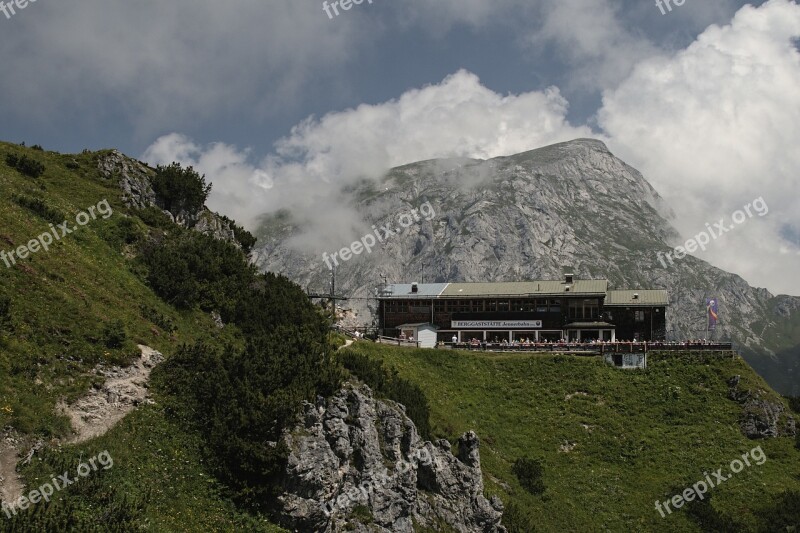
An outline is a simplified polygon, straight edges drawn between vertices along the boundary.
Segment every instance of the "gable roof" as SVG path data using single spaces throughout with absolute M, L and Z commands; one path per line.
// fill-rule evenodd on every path
M 607 292 L 604 305 L 607 306 L 669 306 L 669 301 L 667 290 L 612 290 Z M 638 298 L 633 297 L 638 293 Z

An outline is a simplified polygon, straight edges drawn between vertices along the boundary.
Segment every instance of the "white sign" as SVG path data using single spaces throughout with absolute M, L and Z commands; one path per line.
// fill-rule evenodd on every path
M 451 327 L 455 329 L 509 329 L 532 328 L 542 328 L 542 320 L 451 320 Z

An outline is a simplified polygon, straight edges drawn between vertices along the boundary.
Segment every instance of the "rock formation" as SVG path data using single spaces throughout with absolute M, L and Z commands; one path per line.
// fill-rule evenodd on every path
M 740 420 L 740 426 L 744 435 L 751 439 L 766 438 L 772 438 L 782 436 L 796 436 L 796 424 L 794 418 L 786 409 L 780 401 L 771 401 L 765 397 L 767 392 L 760 390 L 752 391 L 739 389 L 740 376 L 736 375 L 728 379 L 729 393 L 729 398 L 742 405 L 742 414 Z
M 241 246 L 236 239 L 233 227 L 233 222 L 220 216 L 204 207 L 195 213 L 173 213 L 162 208 L 151 184 L 151 178 L 154 172 L 149 166 L 130 158 L 113 149 L 110 153 L 100 155 L 97 160 L 97 164 L 102 176 L 108 179 L 116 179 L 122 192 L 122 199 L 128 207 L 142 209 L 152 206 L 158 207 L 172 220 L 178 224 L 215 238 L 229 242 L 240 248 Z
M 306 402 L 301 420 L 293 431 L 284 437 L 290 451 L 283 494 L 280 498 L 284 525 L 298 531 L 360 531 L 412 533 L 417 526 L 439 529 L 443 526 L 459 532 L 505 532 L 500 524 L 503 506 L 498 497 L 484 498 L 478 439 L 474 432 L 465 433 L 459 440 L 457 456 L 452 455 L 449 441 L 423 442 L 413 422 L 407 417 L 403 406 L 387 400 L 376 400 L 368 386 L 347 384 L 328 401 L 321 399 L 314 405 Z

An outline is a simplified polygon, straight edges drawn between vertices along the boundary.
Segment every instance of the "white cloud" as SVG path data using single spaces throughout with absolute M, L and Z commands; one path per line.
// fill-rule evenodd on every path
M 785 224 L 800 229 L 800 213 L 797 209 L 799 153 L 796 149 L 800 134 L 800 55 L 793 42 L 800 36 L 800 7 L 792 1 L 772 0 L 757 8 L 746 6 L 738 12 L 729 26 L 709 26 L 686 51 L 644 60 L 618 88 L 605 93 L 598 121 L 610 138 L 609 145 L 614 152 L 641 171 L 676 209 L 678 227 L 688 237 L 704 229 L 705 222 L 714 222 L 762 195 L 770 208 L 770 215 L 754 220 L 714 242 L 711 251 L 704 256 L 717 266 L 740 274 L 753 284 L 800 295 L 800 282 L 795 278 L 799 264 L 793 249 L 780 235 Z
M 248 163 L 249 153 L 222 144 L 200 147 L 181 135 L 173 134 L 158 139 L 142 157 L 153 164 L 176 160 L 193 165 L 215 182 L 209 205 L 252 226 L 258 214 L 284 208 L 292 209 L 296 217 L 310 226 L 309 237 L 302 241 L 307 247 L 318 248 L 344 235 L 356 235 L 362 226 L 357 213 L 332 201 L 341 186 L 363 177 L 376 177 L 392 167 L 426 159 L 445 157 L 487 158 L 516 153 L 553 143 L 590 135 L 588 127 L 572 127 L 566 120 L 567 104 L 556 89 L 515 95 L 500 95 L 482 85 L 476 75 L 461 70 L 437 84 L 406 92 L 400 98 L 376 105 L 362 105 L 356 108 L 328 114 L 319 119 L 311 117 L 295 127 L 291 134 L 277 143 L 275 152 L 256 165 Z M 268 190 L 258 184 L 264 180 L 273 186 Z

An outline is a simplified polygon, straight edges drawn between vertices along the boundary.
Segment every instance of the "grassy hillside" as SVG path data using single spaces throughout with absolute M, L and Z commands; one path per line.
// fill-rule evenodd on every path
M 156 390 L 156 405 L 141 408 L 103 438 L 78 446 L 58 445 L 71 433 L 67 418 L 54 414 L 57 401 L 74 399 L 102 380 L 91 371 L 97 363 L 122 364 L 138 355 L 136 344 L 150 345 L 169 357 L 181 344 L 202 341 L 211 346 L 242 343 L 242 334 L 234 327 L 216 328 L 209 314 L 196 309 L 178 310 L 158 298 L 144 281 L 144 275 L 134 256 L 138 241 L 161 232 L 156 226 L 169 223 L 152 213 L 124 208 L 116 181 L 103 178 L 97 170 L 96 153 L 65 155 L 0 142 L 0 250 L 10 252 L 65 220 L 76 227 L 76 215 L 106 200 L 113 212 L 107 219 L 99 216 L 49 246 L 8 267 L 0 263 L 0 427 L 12 430 L 30 445 L 38 440 L 49 446 L 20 471 L 30 491 L 41 484 L 41 480 L 75 467 L 84 459 L 106 449 L 114 459 L 114 467 L 82 488 L 76 484 L 59 493 L 61 505 L 72 505 L 79 529 L 105 531 L 104 516 L 131 514 L 130 528 L 148 526 L 154 531 L 241 530 L 275 531 L 275 527 L 242 514 L 222 497 L 198 451 L 197 438 L 166 418 Z M 8 165 L 8 155 L 28 158 L 44 166 L 44 173 L 34 178 Z M 17 531 L 42 530 L 30 520 L 47 506 L 40 502 L 27 517 L 14 525 Z M 0 516 L 0 531 L 11 527 L 5 516 Z
M 727 472 L 729 463 L 759 445 L 768 459 L 760 466 L 754 463 L 710 491 L 712 508 L 694 507 L 695 517 L 712 511 L 719 525 L 729 521 L 729 526 L 741 531 L 769 530 L 769 523 L 777 528 L 776 508 L 800 514 L 800 509 L 789 510 L 778 499 L 789 490 L 800 491 L 800 452 L 791 438 L 750 441 L 741 434 L 738 423 L 742 408 L 728 397 L 727 378 L 741 374 L 741 389 L 769 388 L 742 359 L 711 358 L 705 361 L 691 356 L 653 356 L 647 371 L 623 371 L 603 364 L 598 358 L 520 354 L 507 355 L 437 350 L 411 350 L 360 342 L 345 350 L 381 360 L 424 390 L 430 404 L 432 432 L 453 442 L 463 432 L 473 428 L 481 439 L 481 456 L 487 494 L 497 494 L 540 531 L 701 531 L 698 523 L 684 508 L 662 518 L 653 504 L 677 494 L 722 466 Z M 523 457 L 542 460 L 545 492 L 537 496 L 524 491 L 511 469 L 516 460 Z

